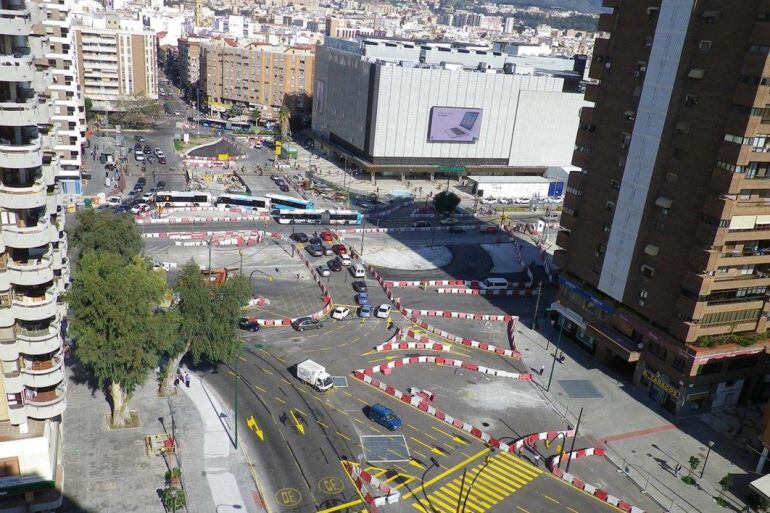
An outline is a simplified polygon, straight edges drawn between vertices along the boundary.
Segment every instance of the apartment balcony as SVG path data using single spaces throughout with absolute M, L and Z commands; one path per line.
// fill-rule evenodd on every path
M 763 224 L 761 225 L 756 225 L 752 228 L 748 229 L 732 229 L 727 231 L 723 239 L 723 242 L 735 242 L 755 240 L 763 240 L 770 239 L 770 224 Z
M 0 9 L 0 35 L 19 36 L 28 36 L 32 28 L 32 18 L 29 9 L 12 10 L 8 9 Z
M 39 321 L 53 317 L 58 313 L 58 307 L 57 302 L 58 298 L 58 294 L 49 292 L 44 294 L 36 295 L 26 295 L 16 294 L 12 300 L 13 310 L 13 314 L 16 319 L 27 321 Z
M 55 417 L 62 414 L 66 408 L 66 387 L 60 384 L 56 389 L 40 392 L 32 397 L 25 397 L 25 408 L 28 417 L 42 420 Z
M 21 249 L 39 247 L 58 239 L 58 231 L 47 219 L 41 218 L 35 224 L 30 226 L 20 223 L 14 224 L 2 225 L 2 234 L 5 245 L 11 247 Z
M 52 252 L 49 252 L 41 258 L 33 258 L 23 261 L 17 261 L 9 258 L 7 265 L 10 283 L 14 285 L 29 286 L 33 286 L 43 284 L 52 281 L 54 276 Z
M 53 322 L 47 327 L 36 329 L 30 329 L 17 327 L 16 334 L 16 345 L 20 353 L 33 356 L 49 354 L 61 348 L 61 340 L 60 333 L 61 327 L 59 322 Z
M 0 102 L 0 123 L 5 126 L 30 126 L 47 123 L 50 116 L 50 108 L 47 102 L 40 103 L 37 98 L 33 97 L 25 101 L 21 102 L 16 102 L 6 101 Z
M 41 388 L 56 386 L 64 380 L 64 366 L 63 357 L 59 355 L 45 360 L 40 360 L 22 359 L 21 373 L 23 384 L 28 387 Z
M 0 183 L 0 207 L 10 209 L 32 209 L 40 207 L 46 204 L 47 194 L 47 187 L 42 178 L 39 178 L 27 186 L 14 186 Z
M 736 266 L 766 264 L 770 264 L 770 252 L 763 250 L 757 251 L 746 250 L 742 251 L 726 251 L 718 255 L 718 260 L 707 268 L 714 268 L 718 266 Z
M 4 55 L 0 56 L 0 80 L 8 82 L 31 82 L 36 74 L 36 69 L 31 55 L 26 55 L 17 54 L 13 55 Z
M 24 141 L 20 144 L 14 144 L 8 141 L 0 140 L 0 160 L 5 168 L 27 169 L 41 166 L 43 161 L 43 156 L 40 137 Z M 0 123 L 2 122 L 2 118 L 0 118 Z
M 611 33 L 615 31 L 616 16 L 612 13 L 600 13 L 597 29 L 598 32 L 604 32 Z M 604 55 L 608 55 L 610 53 L 601 53 Z M 599 39 L 595 40 L 598 44 Z
M 742 274 L 723 276 L 714 276 L 708 293 L 724 290 L 729 290 L 743 288 L 762 287 L 766 287 L 770 286 L 770 272 L 755 270 L 755 273 L 740 275 Z
M 712 336 L 733 333 L 738 333 L 755 332 L 765 323 L 761 318 L 757 320 L 751 320 L 715 325 L 702 325 L 697 322 L 679 321 L 669 324 L 669 330 L 673 336 L 688 343 L 694 343 L 701 336 Z

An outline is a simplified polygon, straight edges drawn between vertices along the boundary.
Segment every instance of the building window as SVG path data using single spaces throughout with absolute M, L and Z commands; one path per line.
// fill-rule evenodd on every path
M 655 272 L 654 268 L 651 267 L 647 265 L 642 265 L 641 268 L 641 274 L 646 278 L 653 278 Z
M 677 371 L 681 373 L 683 373 L 685 368 L 686 363 L 686 359 L 683 356 L 677 355 L 674 359 L 672 363 L 672 367 Z
M 706 52 L 710 50 L 712 47 L 712 41 L 708 40 L 701 40 L 699 43 L 698 48 L 702 51 Z
M 648 298 L 648 293 L 645 289 L 640 289 L 638 297 L 638 304 L 644 306 Z
M 666 178 L 667 182 L 674 184 L 678 181 L 678 175 L 675 173 L 670 172 L 666 174 Z
M 686 108 L 693 108 L 697 106 L 699 104 L 700 100 L 699 96 L 695 94 L 686 94 L 684 100 L 685 109 Z
M 665 362 L 667 355 L 667 351 L 665 348 L 653 341 L 650 341 L 647 346 L 648 352 L 653 355 L 661 361 Z
M 662 233 L 664 230 L 664 226 L 665 228 L 664 222 L 661 220 L 656 220 L 654 226 L 654 230 Z
M 620 181 L 616 179 L 612 179 L 611 182 L 611 188 L 616 191 L 619 191 L 620 189 Z
M 610 214 L 614 213 L 615 206 L 616 206 L 614 202 L 609 201 L 607 202 L 606 203 L 606 209 Z

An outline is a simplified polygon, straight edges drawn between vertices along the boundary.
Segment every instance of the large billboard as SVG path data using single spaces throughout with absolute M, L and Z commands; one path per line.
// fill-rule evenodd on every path
M 433 107 L 431 110 L 431 116 L 429 125 L 428 142 L 457 143 L 475 143 L 479 138 L 482 119 L 482 110 L 474 108 L 450 107 Z

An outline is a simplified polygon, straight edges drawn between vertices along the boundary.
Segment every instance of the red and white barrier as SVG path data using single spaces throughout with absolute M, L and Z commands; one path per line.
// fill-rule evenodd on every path
M 343 460 L 342 465 L 346 472 L 349 476 L 359 493 L 363 498 L 368 510 L 372 513 L 380 513 L 376 507 L 397 502 L 400 498 L 400 492 L 390 487 L 386 484 L 369 473 L 361 469 L 359 465 Z M 375 497 L 365 488 L 367 484 L 386 495 Z
M 644 510 L 634 506 L 623 500 L 595 486 L 581 480 L 572 474 L 565 472 L 555 465 L 561 462 L 560 458 L 576 459 L 594 455 L 599 456 L 603 456 L 605 452 L 603 448 L 587 448 L 560 455 L 558 454 L 550 457 L 546 460 L 546 464 L 553 475 L 563 480 L 574 487 L 584 491 L 617 508 L 627 513 L 644 513 Z
M 531 381 L 533 376 L 529 373 L 515 373 L 508 371 L 494 369 L 460 360 L 440 356 L 428 355 L 421 355 L 402 358 L 368 368 L 359 370 L 365 375 L 370 375 L 376 373 L 380 373 L 389 374 L 394 368 L 416 364 L 429 363 L 441 366 L 454 367 L 490 375 L 509 378 L 524 381 Z
M 436 310 L 420 310 L 403 307 L 397 305 L 404 313 L 408 317 L 416 316 L 427 317 L 435 317 L 454 318 L 474 320 L 508 322 L 512 321 L 515 317 L 510 315 L 486 314 L 460 312 Z
M 537 291 L 531 288 L 520 289 L 496 290 L 465 288 L 439 288 L 435 291 L 440 294 L 455 294 L 466 295 L 489 296 L 500 296 L 523 297 L 531 297 L 537 295 Z
M 541 432 L 527 435 L 514 441 L 513 445 L 517 451 L 527 445 L 533 445 L 540 441 L 552 441 L 561 436 L 567 438 L 571 438 L 575 436 L 575 429 L 569 430 Z

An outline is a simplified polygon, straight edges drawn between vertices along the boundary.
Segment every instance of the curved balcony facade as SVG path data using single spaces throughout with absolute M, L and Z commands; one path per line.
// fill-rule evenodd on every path
M 54 276 L 52 255 L 50 251 L 41 258 L 31 258 L 25 261 L 17 261 L 10 259 L 7 265 L 8 273 L 11 284 L 28 286 L 44 284 L 53 280 Z
M 57 302 L 58 294 L 49 292 L 44 295 L 38 296 L 25 296 L 17 295 L 12 299 L 13 310 L 13 314 L 16 319 L 28 321 L 40 321 L 55 316 L 59 310 Z
M 25 144 L 16 145 L 0 141 L 0 159 L 3 163 L 3 167 L 21 169 L 41 167 L 43 160 L 43 156 L 40 138 L 36 138 L 31 140 Z M 0 76 L 2 76 L 2 68 L 0 68 Z
M 43 420 L 54 417 L 63 413 L 66 407 L 66 388 L 62 385 L 51 391 L 39 393 L 35 397 L 25 398 L 25 406 L 27 417 Z
M 6 246 L 19 249 L 39 247 L 47 244 L 58 238 L 58 231 L 46 220 L 40 220 L 36 225 L 23 227 L 16 225 L 2 225 L 2 238 Z
M 64 370 L 63 359 L 60 355 L 44 362 L 36 362 L 32 364 L 25 362 L 21 369 L 22 382 L 26 387 L 44 388 L 59 385 L 64 379 Z
M 10 209 L 31 209 L 40 207 L 47 204 L 47 186 L 41 177 L 27 186 L 15 186 L 5 185 L 0 183 L 0 207 Z
M 50 324 L 47 328 L 34 329 L 17 328 L 16 335 L 16 344 L 19 353 L 32 356 L 38 356 L 48 354 L 58 350 L 61 346 L 60 325 L 58 321 Z
M 0 35 L 23 36 L 27 36 L 31 33 L 32 25 L 32 19 L 30 11 L 27 9 L 14 10 L 8 9 L 0 9 Z
M 30 126 L 47 123 L 50 116 L 50 111 L 48 103 L 40 103 L 33 97 L 26 101 L 18 103 L 16 102 L 0 102 L 0 123 L 5 126 Z

